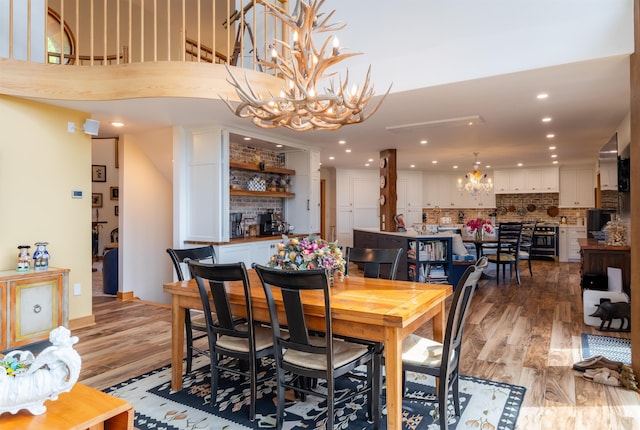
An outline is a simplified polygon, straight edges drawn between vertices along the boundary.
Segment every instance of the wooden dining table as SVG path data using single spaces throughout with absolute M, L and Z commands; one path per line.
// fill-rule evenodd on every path
M 443 342 L 446 315 L 445 301 L 452 293 L 451 285 L 431 284 L 350 276 L 343 279 L 336 279 L 331 289 L 331 305 L 334 334 L 384 343 L 387 398 L 387 429 L 402 429 L 402 340 L 432 319 L 434 339 Z M 186 309 L 203 309 L 195 280 L 189 281 L 165 283 L 162 289 L 171 296 L 172 320 L 172 366 L 171 389 L 176 392 L 181 389 L 184 351 L 184 315 Z M 254 320 L 268 322 L 269 316 L 265 294 L 256 272 L 251 269 L 249 273 Z M 318 295 L 310 294 L 303 297 L 306 312 L 309 319 L 309 330 L 324 330 L 323 318 L 313 316 L 325 305 Z M 233 282 L 226 285 L 234 314 L 246 315 L 242 284 Z M 277 306 L 279 297 L 275 297 Z

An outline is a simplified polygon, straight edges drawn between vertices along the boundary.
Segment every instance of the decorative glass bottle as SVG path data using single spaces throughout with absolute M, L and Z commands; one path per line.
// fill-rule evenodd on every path
M 34 271 L 46 271 L 48 268 L 49 260 L 50 256 L 48 251 L 45 249 L 49 242 L 38 242 L 34 244 L 37 248 L 33 255 L 34 265 Z

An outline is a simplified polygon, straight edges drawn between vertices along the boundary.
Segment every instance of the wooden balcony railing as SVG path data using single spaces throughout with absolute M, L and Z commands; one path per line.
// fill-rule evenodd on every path
M 229 63 L 236 66 L 261 71 L 258 60 L 268 56 L 268 41 L 275 39 L 287 40 L 282 34 L 283 29 L 271 14 L 265 13 L 264 2 L 275 3 L 282 9 L 288 9 L 288 0 L 243 0 L 238 2 L 231 0 L 9 0 L 0 4 L 0 16 L 7 16 L 8 28 L 0 25 L 0 57 L 36 63 L 47 62 L 69 66 L 107 66 L 117 64 L 167 61 L 178 62 Z M 45 20 L 46 24 L 42 29 L 42 15 L 56 18 Z

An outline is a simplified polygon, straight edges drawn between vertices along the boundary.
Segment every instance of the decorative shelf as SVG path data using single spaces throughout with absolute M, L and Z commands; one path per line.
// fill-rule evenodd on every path
M 286 192 L 268 191 L 258 191 L 242 190 L 238 190 L 230 189 L 230 196 L 240 196 L 263 197 L 285 198 L 287 199 L 295 197 L 295 193 Z
M 262 171 L 257 164 L 250 163 L 236 162 L 230 161 L 229 166 L 231 169 L 235 169 L 255 172 L 266 173 L 278 174 L 289 175 L 295 175 L 295 170 L 270 166 L 265 166 Z M 275 193 L 278 194 L 283 194 L 281 193 Z M 264 192 L 260 194 L 265 194 Z

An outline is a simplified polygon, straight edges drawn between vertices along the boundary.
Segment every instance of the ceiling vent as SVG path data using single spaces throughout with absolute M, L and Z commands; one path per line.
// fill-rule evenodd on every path
M 483 118 L 479 115 L 468 116 L 442 119 L 423 122 L 391 126 L 387 126 L 386 130 L 393 132 L 399 132 L 410 131 L 427 128 L 442 127 L 452 127 L 474 125 L 484 123 Z

